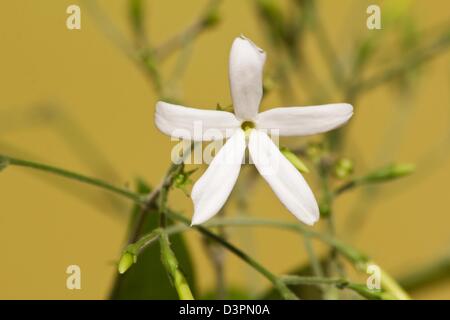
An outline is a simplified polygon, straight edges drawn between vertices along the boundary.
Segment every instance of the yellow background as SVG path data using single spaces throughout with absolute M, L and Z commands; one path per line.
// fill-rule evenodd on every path
M 73 0 L 21 0 L 2 2 L 0 13 L 0 146 L 2 152 L 20 154 L 94 176 L 106 176 L 83 163 L 90 154 L 75 149 L 52 121 L 37 121 L 33 113 L 42 104 L 51 103 L 73 119 L 118 172 L 118 178 L 110 176 L 109 180 L 121 185 L 131 184 L 136 176 L 143 176 L 154 184 L 158 183 L 170 160 L 171 140 L 156 130 L 153 121 L 154 107 L 157 97 L 144 75 L 100 30 L 81 2 Z M 106 297 L 115 269 L 114 265 L 124 240 L 126 219 L 112 215 L 112 199 L 97 189 L 13 166 L 0 174 L 0 298 L 81 299 L 101 299 Z M 370 212 L 370 218 L 353 243 L 394 274 L 407 272 L 450 251 L 448 196 L 450 165 L 445 161 L 438 166 L 419 167 L 418 175 L 385 186 L 385 191 Z M 230 102 L 227 73 L 228 55 L 232 39 L 242 32 L 268 51 L 268 64 L 271 60 L 270 46 L 262 35 L 262 30 L 250 1 L 227 0 L 221 8 L 221 22 L 218 27 L 201 35 L 196 41 L 191 62 L 181 83 L 183 101 L 190 106 L 209 107 L 219 102 L 226 105 Z M 416 105 L 402 142 L 397 149 L 396 161 L 417 162 L 443 139 L 449 129 L 449 78 L 450 74 L 449 53 L 427 65 L 422 79 L 410 101 Z M 377 149 L 385 142 L 390 119 L 394 116 L 395 96 L 389 88 L 381 87 L 359 100 L 349 134 L 354 147 L 363 155 L 365 169 L 378 166 Z M 300 238 L 286 232 L 263 229 L 252 229 L 250 238 L 241 230 L 230 232 L 231 239 L 276 273 L 282 273 L 306 259 Z M 354 35 L 369 32 L 365 26 L 367 1 L 321 1 L 321 13 L 338 51 L 348 50 Z M 206 2 L 201 0 L 177 1 L 150 1 L 148 29 L 152 42 L 158 44 L 187 26 L 194 20 Z M 249 195 L 252 215 L 294 221 L 265 183 L 260 182 Z M 413 1 L 413 14 L 424 28 L 448 21 L 450 5 L 447 1 Z M 266 281 L 232 256 L 227 256 L 227 276 L 232 284 L 246 286 L 254 293 L 269 285 Z M 213 274 L 196 234 L 189 234 L 189 245 L 193 252 L 200 287 L 206 290 L 213 286 Z M 112 0 L 99 2 L 119 29 L 129 36 L 124 1 Z M 66 9 L 69 4 L 80 4 L 82 12 L 82 30 L 70 31 L 65 28 Z M 82 271 L 82 290 L 66 290 L 66 266 L 78 264 Z M 415 298 L 450 298 L 449 281 L 416 294 Z M 338 227 L 356 195 L 343 196 L 337 201 Z M 180 191 L 174 191 L 172 201 L 190 217 L 193 206 Z M 263 108 L 279 105 L 280 100 L 276 95 L 265 101 Z M 164 67 L 165 75 L 172 69 L 172 59 Z M 79 193 L 92 201 L 80 200 Z M 316 184 L 312 183 L 314 192 L 319 192 Z M 128 203 L 120 202 L 126 212 Z M 102 201 L 101 209 L 93 203 Z

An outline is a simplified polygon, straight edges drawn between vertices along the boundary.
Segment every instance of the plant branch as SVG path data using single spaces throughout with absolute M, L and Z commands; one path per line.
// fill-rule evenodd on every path
M 156 58 L 160 60 L 165 58 L 179 48 L 185 46 L 201 33 L 203 31 L 216 23 L 218 18 L 216 15 L 217 10 L 222 0 L 211 0 L 207 6 L 204 11 L 197 20 L 191 25 L 181 32 L 165 42 L 165 43 L 154 49 L 153 53 Z
M 450 257 L 446 256 L 419 269 L 405 276 L 400 278 L 399 282 L 402 286 L 404 288 L 410 291 L 419 289 L 439 282 L 446 279 L 450 279 Z
M 161 251 L 161 259 L 165 268 L 169 275 L 169 277 L 177 292 L 180 300 L 194 300 L 194 298 L 188 283 L 184 275 L 180 269 L 178 261 L 173 251 L 172 251 L 168 235 L 163 229 L 159 229 L 160 231 L 160 238 L 159 236 Z
M 240 226 L 257 225 L 264 226 L 281 227 L 295 231 L 309 236 L 318 238 L 326 243 L 335 247 L 344 257 L 361 270 L 364 270 L 370 262 L 367 257 L 351 247 L 330 236 L 309 229 L 302 225 L 280 221 L 264 219 L 254 219 L 248 218 L 232 219 L 224 218 L 220 220 L 216 219 L 205 225 L 210 226 L 229 226 L 233 225 Z M 85 176 L 74 172 L 44 164 L 29 161 L 5 156 L 0 156 L 0 170 L 10 165 L 22 166 L 58 175 L 84 183 L 99 187 L 125 197 L 134 201 L 139 204 L 144 204 L 146 203 L 139 194 L 117 187 L 98 179 Z M 193 227 L 203 234 L 216 241 L 247 263 L 273 283 L 282 296 L 287 299 L 297 299 L 290 289 L 276 276 L 252 258 L 230 243 L 202 226 Z M 387 279 L 382 283 L 390 293 L 391 292 L 399 298 L 404 298 L 408 297 L 404 291 L 391 276 L 384 272 L 382 279 Z M 167 210 L 167 216 L 184 224 L 186 228 L 179 228 L 176 232 L 181 232 L 189 229 L 190 221 L 180 214 Z
M 447 49 L 450 45 L 450 32 L 446 31 L 435 40 L 432 44 L 413 53 L 409 57 L 400 60 L 400 63 L 381 72 L 367 79 L 354 84 L 350 88 L 348 96 L 353 97 L 357 94 L 374 88 L 399 76 L 410 70 L 411 68 L 415 68 L 431 60 Z
M 270 281 L 279 292 L 284 299 L 289 300 L 297 300 L 298 298 L 280 279 L 280 278 L 276 276 L 254 259 L 226 240 L 217 235 L 210 231 L 206 228 L 198 225 L 193 227 L 203 234 L 216 241 L 231 252 L 237 256 L 242 260 L 252 267 Z M 174 218 L 189 227 L 190 221 L 183 216 L 173 212 L 171 212 L 170 217 Z
M 11 157 L 4 155 L 0 155 L 0 162 L 4 163 L 6 167 L 7 165 L 16 166 L 29 168 L 50 173 L 68 178 L 74 180 L 87 184 L 93 185 L 128 198 L 136 202 L 141 203 L 142 199 L 140 195 L 128 190 L 123 188 L 117 187 L 109 183 L 99 179 L 90 177 L 71 171 L 57 167 L 37 162 L 30 161 Z
M 137 241 L 141 235 L 142 230 L 148 213 L 152 207 L 158 208 L 158 212 L 160 215 L 160 224 L 165 225 L 165 209 L 164 209 L 168 191 L 172 186 L 177 175 L 183 171 L 184 167 L 184 160 L 191 154 L 192 148 L 196 148 L 199 143 L 192 142 L 188 148 L 184 149 L 182 157 L 178 163 L 172 163 L 169 167 L 160 185 L 151 191 L 145 199 L 138 216 L 133 232 L 131 232 L 128 244 Z

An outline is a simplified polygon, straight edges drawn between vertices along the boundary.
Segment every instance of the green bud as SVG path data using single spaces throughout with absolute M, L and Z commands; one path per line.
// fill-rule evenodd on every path
M 287 148 L 285 147 L 281 147 L 280 150 L 283 155 L 293 164 L 295 168 L 297 168 L 300 172 L 305 173 L 309 173 L 309 170 L 302 160 L 295 154 Z
M 136 262 L 136 256 L 131 253 L 127 251 L 121 256 L 118 266 L 118 270 L 120 274 L 122 274 L 126 272 L 132 265 L 132 264 Z
M 0 171 L 1 171 L 7 167 L 10 163 L 9 159 L 7 157 L 1 156 L 0 157 Z
M 184 171 L 184 170 L 176 175 L 174 178 L 174 186 L 181 189 L 185 187 L 192 182 L 189 178 L 198 168 L 195 168 L 195 169 L 188 171 Z
M 415 165 L 411 164 L 392 164 L 375 171 L 362 178 L 362 181 L 372 183 L 382 182 L 402 177 L 410 174 L 415 171 Z
M 346 178 L 353 173 L 354 165 L 352 160 L 347 158 L 344 158 L 339 160 L 335 163 L 334 170 L 334 174 L 337 178 L 342 179 Z

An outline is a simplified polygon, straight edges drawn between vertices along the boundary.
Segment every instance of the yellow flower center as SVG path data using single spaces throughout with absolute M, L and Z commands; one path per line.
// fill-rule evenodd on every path
M 246 132 L 246 133 L 250 131 L 250 130 L 255 128 L 255 123 L 251 121 L 244 121 L 243 123 L 242 121 L 241 127 L 244 132 Z

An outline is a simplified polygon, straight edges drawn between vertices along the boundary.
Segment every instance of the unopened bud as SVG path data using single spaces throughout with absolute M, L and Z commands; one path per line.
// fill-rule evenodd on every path
M 285 157 L 293 164 L 296 169 L 303 173 L 309 173 L 309 170 L 302 160 L 294 153 L 292 151 L 285 147 L 281 147 L 280 150 Z
M 122 274 L 126 272 L 132 265 L 136 260 L 136 256 L 131 253 L 127 251 L 127 252 L 124 253 L 120 259 L 118 266 L 118 270 L 120 274 Z
M 344 158 L 337 161 L 334 167 L 334 174 L 337 178 L 342 179 L 346 178 L 353 173 L 354 166 L 353 161 L 347 158 Z
M 415 165 L 411 164 L 393 164 L 375 171 L 369 174 L 363 178 L 363 181 L 368 182 L 382 182 L 402 177 L 413 173 L 415 169 Z

